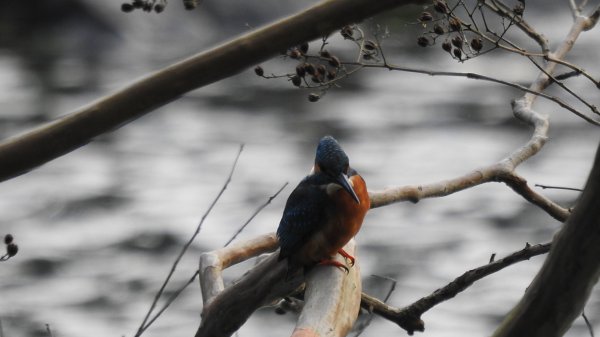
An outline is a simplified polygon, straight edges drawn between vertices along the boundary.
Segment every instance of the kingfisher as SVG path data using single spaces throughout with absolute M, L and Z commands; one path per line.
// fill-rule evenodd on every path
M 330 136 L 325 136 L 320 140 L 316 150 L 314 165 L 309 175 L 304 178 L 289 196 L 277 231 L 280 247 L 279 260 L 288 259 L 288 270 L 304 266 L 305 271 L 317 264 L 331 265 L 339 267 L 348 272 L 348 267 L 332 258 L 339 252 L 353 267 L 355 258 L 342 249 L 347 242 L 355 236 L 361 227 L 364 217 L 370 207 L 370 200 L 364 179 L 353 169 L 349 165 L 349 158 L 335 139 Z

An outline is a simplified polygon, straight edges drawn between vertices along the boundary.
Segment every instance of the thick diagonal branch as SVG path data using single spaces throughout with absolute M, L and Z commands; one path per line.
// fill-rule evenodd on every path
M 5 140 L 0 146 L 0 182 L 24 173 L 90 142 L 95 137 L 119 127 L 154 110 L 176 99 L 187 92 L 236 74 L 249 67 L 268 59 L 291 46 L 327 35 L 337 28 L 347 24 L 354 23 L 386 10 L 402 5 L 425 2 L 425 0 L 380 0 L 376 1 L 364 0 L 330 0 L 321 2 L 298 14 L 288 17 L 158 71 L 114 93 L 104 97 L 60 119 L 20 136 Z

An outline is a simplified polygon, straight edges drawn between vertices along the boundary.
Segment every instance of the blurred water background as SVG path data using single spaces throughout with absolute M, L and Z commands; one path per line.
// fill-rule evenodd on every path
M 199 236 L 175 274 L 170 292 L 185 282 L 196 269 L 199 253 L 221 247 L 253 211 L 287 181 L 291 185 L 238 236 L 239 241 L 276 229 L 287 195 L 312 166 L 315 144 L 325 133 L 336 136 L 371 188 L 437 182 L 498 161 L 527 140 L 531 131 L 512 117 L 509 101 L 521 94 L 516 90 L 478 81 L 375 70 L 359 72 L 316 104 L 307 102 L 308 91 L 297 90 L 285 80 L 261 80 L 250 70 L 196 91 L 69 154 L 0 186 L 0 234 L 13 233 L 21 250 L 16 257 L 0 265 L 0 318 L 4 336 L 47 336 L 45 324 L 49 324 L 55 337 L 133 336 L 176 255 L 223 184 L 240 143 L 246 144 L 230 186 L 206 221 Z M 164 14 L 121 13 L 119 2 L 82 0 L 38 1 L 3 0 L 0 4 L 0 137 L 4 139 L 63 115 L 146 74 L 265 23 L 308 6 L 315 1 L 205 1 L 197 11 L 185 12 L 179 2 L 171 1 Z M 370 211 L 357 238 L 361 268 L 366 291 L 382 298 L 390 283 L 372 275 L 390 276 L 398 283 L 389 303 L 404 306 L 448 283 L 465 271 L 486 263 L 493 252 L 499 258 L 526 245 L 550 241 L 560 224 L 501 184 L 487 184 L 446 197 L 394 205 Z M 426 336 L 487 336 L 521 296 L 544 259 L 537 257 L 487 277 L 451 300 L 425 313 Z M 531 183 L 583 188 L 600 136 L 599 130 L 548 101 L 539 100 L 535 107 L 551 116 L 550 138 L 542 152 L 517 170 Z M 391 36 L 384 41 L 385 52 L 394 63 L 422 68 L 478 72 L 528 85 L 537 70 L 522 58 L 498 52 L 462 64 L 450 59 L 440 47 L 418 48 L 415 41 L 422 27 L 412 24 L 422 9 L 415 7 L 386 14 L 377 21 L 366 21 L 367 28 L 378 22 L 391 28 Z M 145 336 L 191 336 L 200 322 L 201 293 L 194 283 L 147 332 Z M 566 1 L 527 1 L 526 18 L 550 39 L 552 48 L 568 32 L 572 20 Z M 239 332 L 238 336 L 284 336 L 293 330 L 295 315 L 278 316 L 267 308 L 256 313 Z M 582 34 L 569 58 L 598 77 L 599 34 L 598 29 Z M 404 331 L 387 321 L 376 318 L 362 336 L 405 335 Z M 585 309 L 598 334 L 600 330 L 600 291 L 597 287 Z M 598 92 L 581 79 L 570 80 L 568 85 L 597 105 Z M 546 189 L 543 193 L 565 206 L 573 205 L 578 193 Z M 335 37 L 329 49 L 347 60 L 354 57 L 348 44 Z M 295 63 L 275 61 L 263 64 L 266 72 L 291 71 Z M 581 318 L 576 321 L 567 336 L 590 336 Z M 251 265 L 247 262 L 225 273 L 229 282 Z M 557 88 L 550 88 L 551 95 L 562 94 Z

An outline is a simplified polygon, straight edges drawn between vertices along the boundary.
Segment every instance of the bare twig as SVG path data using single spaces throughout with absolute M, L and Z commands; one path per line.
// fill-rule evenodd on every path
M 184 285 L 179 288 L 172 294 L 169 297 L 165 303 L 151 319 L 144 325 L 143 330 L 146 330 L 149 326 L 153 324 L 154 322 L 176 299 L 188 286 L 194 282 L 196 278 L 199 274 L 199 270 L 196 270 L 195 272 L 188 280 Z M 258 208 L 244 224 L 234 235 L 228 242 L 225 246 L 232 242 L 235 237 L 253 220 L 256 215 L 270 203 L 285 187 L 287 184 L 286 182 L 283 186 L 262 205 Z
M 280 193 L 288 184 L 288 182 L 287 182 L 283 184 L 283 185 L 275 194 L 269 197 L 267 201 L 258 207 L 255 211 L 247 220 L 236 232 L 225 244 L 224 247 L 227 247 L 245 228 L 256 216 L 259 213 L 275 199 Z
M 166 278 L 155 296 L 153 301 L 144 319 L 140 325 L 135 335 L 137 337 L 139 337 L 149 326 L 147 323 L 158 301 L 162 295 L 167 285 L 175 271 L 181 259 L 196 237 L 199 233 L 206 218 L 210 213 L 228 186 L 231 180 L 244 146 L 243 143 L 240 147 L 228 176 L 220 191 L 210 205 L 206 212 L 205 212 L 197 226 L 195 231 L 188 241 L 182 248 L 171 267 L 171 268 Z
M 566 187 L 558 186 L 545 185 L 539 184 L 535 184 L 536 187 L 539 187 L 543 189 L 556 189 L 565 190 L 576 191 L 580 192 L 584 190 L 577 188 Z
M 590 334 L 590 337 L 594 337 L 594 331 L 592 326 L 590 322 L 585 313 L 585 311 L 583 311 L 581 315 L 584 320 Z
M 48 337 L 53 337 L 53 333 L 52 332 L 49 324 L 45 324 L 46 330 L 46 334 L 47 332 Z
M 163 313 L 179 296 L 188 286 L 194 282 L 199 273 L 198 269 L 192 276 L 184 285 L 180 287 L 172 294 L 169 297 L 162 307 L 158 310 L 154 316 L 152 316 L 142 328 L 142 332 L 151 326 Z
M 388 277 L 381 277 L 381 278 L 390 282 L 390 286 L 387 293 L 384 298 L 382 302 L 386 304 L 394 290 L 396 289 L 397 281 Z M 373 318 L 373 313 L 369 310 L 368 315 L 368 316 L 365 322 L 362 323 L 358 329 L 357 333 L 353 336 L 355 337 L 359 337 L 366 329 L 371 323 Z M 375 275 L 373 276 L 380 277 L 376 275 Z
M 485 6 L 500 16 L 507 18 L 513 22 L 524 32 L 531 38 L 539 44 L 544 54 L 549 51 L 548 42 L 546 38 L 532 27 L 520 16 L 516 16 L 514 12 L 504 4 L 499 1 L 495 0 L 487 0 L 482 2 Z
M 407 72 L 425 74 L 431 76 L 462 77 L 496 83 L 511 87 L 536 96 L 539 96 L 552 101 L 586 121 L 593 125 L 600 126 L 600 121 L 594 119 L 584 114 L 558 97 L 543 93 L 542 91 L 520 85 L 520 84 L 476 73 L 464 72 L 434 71 L 435 70 L 412 68 L 390 64 L 354 63 L 345 63 L 351 65 L 359 65 L 365 68 L 384 68 L 390 70 Z
M 397 308 L 386 304 L 382 301 L 366 294 L 362 294 L 362 299 L 361 306 L 397 324 L 411 335 L 416 331 L 424 331 L 424 323 L 421 318 L 421 315 L 436 305 L 454 297 L 459 293 L 465 290 L 475 282 L 502 269 L 521 261 L 527 260 L 535 256 L 546 253 L 550 250 L 551 243 L 532 245 L 527 244 L 522 250 L 513 253 L 503 258 L 487 264 L 466 272 L 445 286 L 422 298 L 410 305 L 402 308 Z

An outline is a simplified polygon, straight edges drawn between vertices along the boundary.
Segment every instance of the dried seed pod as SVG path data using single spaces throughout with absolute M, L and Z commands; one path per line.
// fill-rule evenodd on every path
M 14 238 L 13 235 L 9 234 L 6 234 L 4 238 L 4 243 L 7 245 L 13 242 Z
M 419 21 L 424 22 L 432 21 L 433 19 L 432 13 L 425 11 L 423 12 L 422 12 L 419 18 Z
M 453 45 L 457 48 L 462 48 L 463 44 L 463 39 L 458 35 L 451 39 L 452 45 Z
M 300 51 L 304 54 L 306 54 L 307 53 L 309 48 L 309 44 L 306 42 L 302 43 L 299 47 Z
M 443 35 L 445 33 L 445 29 L 440 25 L 439 24 L 435 24 L 433 28 L 433 31 L 438 35 Z
M 365 60 L 372 60 L 372 58 L 373 58 L 371 53 L 365 52 L 364 54 L 363 52 L 362 58 Z
M 516 15 L 521 16 L 523 15 L 525 9 L 524 2 L 518 2 L 513 9 L 513 11 Z
M 331 67 L 336 67 L 336 68 L 340 66 L 341 64 L 341 63 L 338 57 L 334 56 L 330 56 L 332 57 L 328 60 L 329 65 L 333 66 Z
M 145 4 L 145 1 L 141 0 L 133 0 L 132 5 L 134 8 L 139 9 L 143 8 Z
M 11 243 L 6 246 L 7 255 L 10 257 L 12 257 L 16 255 L 18 251 L 18 247 L 16 244 L 12 243 Z
M 434 3 L 434 10 L 442 14 L 447 14 L 449 11 L 449 9 L 445 1 L 443 0 L 435 0 Z
M 134 10 L 134 8 L 133 4 L 129 3 L 123 3 L 121 6 L 121 10 L 126 13 L 130 12 Z
M 461 23 L 459 19 L 452 17 L 454 18 L 450 18 L 448 22 L 449 26 L 452 31 L 459 31 L 461 28 Z
M 442 47 L 445 51 L 450 53 L 452 51 L 452 47 L 450 42 L 446 41 L 442 43 Z
M 293 48 L 295 49 L 290 50 L 289 55 L 292 59 L 297 59 L 301 57 L 302 55 L 302 54 L 297 48 Z
M 353 30 L 351 26 L 345 26 L 341 29 L 340 34 L 346 39 L 352 39 L 353 34 Z
M 461 59 L 462 53 L 462 52 L 459 48 L 453 50 L 453 53 L 456 58 Z
M 327 78 L 328 80 L 332 80 L 335 79 L 337 74 L 335 70 L 329 70 L 327 73 Z
M 296 72 L 297 76 L 302 77 L 304 77 L 306 73 L 306 69 L 305 68 L 306 64 L 298 64 L 296 67 Z
M 291 81 L 294 86 L 300 86 L 301 84 L 301 79 L 298 75 L 294 75 L 293 77 L 292 75 Z
M 148 3 L 145 3 L 143 7 L 143 11 L 147 12 L 151 12 L 153 8 L 153 5 L 151 3 L 147 2 Z
M 184 6 L 186 10 L 191 10 L 195 9 L 197 5 L 197 1 L 195 0 L 184 0 Z
M 264 74 L 264 69 L 260 66 L 256 66 L 254 69 L 256 75 L 261 76 L 261 78 Z
M 312 82 L 317 83 L 321 83 L 321 79 L 318 74 L 316 74 L 311 77 Z
M 330 55 L 329 51 L 325 50 L 321 50 L 319 54 L 320 54 L 321 57 L 325 58 L 329 58 L 331 57 L 331 53 Z
M 308 64 L 305 64 L 305 71 L 310 75 L 314 75 L 316 73 L 316 69 L 314 65 L 310 63 L 306 63 Z
M 419 36 L 417 40 L 417 44 L 422 47 L 427 47 L 429 45 L 429 41 L 427 37 L 423 36 Z
M 366 40 L 364 43 L 364 49 L 371 51 L 372 51 L 378 48 L 377 47 L 376 43 L 371 40 Z
M 473 38 L 470 43 L 470 46 L 477 52 L 479 52 L 483 47 L 482 40 L 479 38 Z
M 164 11 L 165 7 L 164 4 L 159 3 L 159 4 L 154 5 L 154 10 L 156 13 L 160 13 Z
M 317 72 L 321 75 L 327 74 L 326 73 L 327 69 L 326 68 L 324 65 L 321 64 L 317 66 Z
M 308 95 L 308 100 L 311 102 L 316 102 L 320 99 L 320 95 L 319 95 L 315 93 L 312 93 Z

